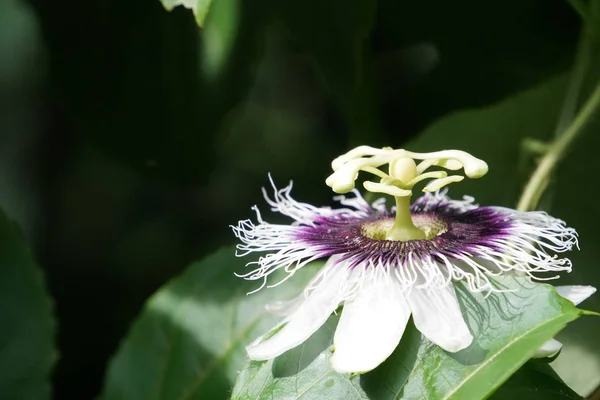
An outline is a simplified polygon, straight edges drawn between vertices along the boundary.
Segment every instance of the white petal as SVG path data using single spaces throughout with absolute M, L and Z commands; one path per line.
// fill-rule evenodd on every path
M 305 300 L 305 294 L 303 290 L 299 295 L 289 300 L 278 300 L 267 304 L 265 307 L 270 314 L 284 318 L 284 321 L 288 321 L 290 316 L 291 316 L 298 310 Z M 334 255 L 329 258 L 324 266 L 321 270 L 323 274 L 335 264 L 336 264 L 341 257 L 338 255 Z M 309 287 L 320 280 L 319 273 L 311 280 L 308 286 Z
M 596 292 L 596 288 L 592 286 L 564 285 L 566 286 L 557 286 L 555 287 L 557 291 L 560 296 L 569 300 L 575 304 L 573 305 L 578 305 L 589 297 Z
M 425 337 L 445 350 L 451 352 L 456 352 L 469 346 L 472 342 L 473 338 L 463 318 L 457 299 L 454 288 L 451 284 L 444 288 L 428 289 L 419 289 L 413 288 L 408 295 L 408 300 L 413 316 L 414 323 L 419 330 Z
M 303 293 L 294 298 L 290 300 L 280 300 L 272 302 L 266 305 L 266 310 L 270 313 L 276 316 L 283 317 L 287 317 L 291 315 L 297 311 L 303 303 L 305 299 L 304 297 L 304 293 Z
M 252 360 L 265 360 L 274 358 L 304 342 L 320 327 L 324 324 L 330 315 L 338 306 L 343 296 L 340 290 L 340 286 L 348 275 L 347 271 L 342 267 L 333 265 L 327 272 L 295 313 L 288 317 L 289 321 L 276 334 L 264 341 L 258 340 L 246 348 L 248 355 Z
M 335 371 L 343 373 L 354 372 L 365 372 L 373 369 L 386 360 L 398 345 L 410 316 L 410 309 L 399 284 L 390 277 L 376 279 L 364 285 L 352 300 L 345 302 L 341 317 L 334 336 L 334 347 L 335 351 L 331 361 L 332 366 Z
M 550 339 L 541 346 L 536 352 L 533 356 L 533 358 L 538 358 L 549 357 L 555 355 L 562 347 L 562 343 L 554 339 Z
M 590 286 L 568 285 L 554 287 L 560 296 L 569 300 L 575 305 L 579 304 L 596 292 L 596 288 Z M 562 347 L 562 343 L 554 339 L 550 339 L 539 348 L 533 356 L 533 358 L 537 358 L 550 357 L 556 354 Z

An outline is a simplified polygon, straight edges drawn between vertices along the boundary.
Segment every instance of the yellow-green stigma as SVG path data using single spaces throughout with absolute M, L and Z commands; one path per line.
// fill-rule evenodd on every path
M 488 167 L 485 162 L 472 156 L 468 153 L 458 150 L 447 150 L 429 153 L 415 153 L 401 149 L 395 150 L 388 147 L 378 149 L 367 146 L 360 146 L 333 160 L 332 165 L 334 172 L 327 178 L 326 183 L 337 193 L 346 193 L 354 189 L 356 180 L 360 171 L 368 172 L 380 178 L 379 182 L 365 181 L 363 185 L 370 192 L 387 194 L 394 197 L 396 204 L 396 214 L 393 223 L 385 230 L 385 235 L 381 235 L 381 227 L 368 234 L 373 238 L 398 241 L 419 240 L 428 238 L 431 234 L 416 226 L 411 216 L 410 209 L 410 203 L 413 187 L 418 183 L 427 179 L 432 179 L 421 191 L 430 192 L 436 191 L 451 183 L 463 180 L 465 176 L 459 175 L 449 175 L 443 170 L 425 172 L 434 165 L 451 171 L 463 169 L 467 177 L 474 178 L 480 178 L 487 173 Z M 388 174 L 378 168 L 388 163 Z M 421 160 L 418 164 L 414 160 Z
M 388 240 L 388 233 L 393 227 L 395 222 L 395 218 L 391 217 L 376 220 L 376 221 L 365 223 L 361 226 L 361 234 L 364 236 L 374 240 Z M 424 239 L 432 239 L 441 234 L 447 232 L 447 225 L 442 219 L 435 220 L 435 219 L 419 217 L 412 216 L 412 221 L 415 227 L 425 235 Z

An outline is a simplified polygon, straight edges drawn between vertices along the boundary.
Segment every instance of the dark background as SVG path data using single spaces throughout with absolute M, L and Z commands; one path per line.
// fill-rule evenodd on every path
M 261 202 L 260 187 L 266 184 L 269 171 L 280 185 L 293 178 L 296 198 L 316 204 L 328 204 L 332 195 L 324 183 L 331 159 L 357 144 L 400 147 L 436 119 L 457 109 L 486 106 L 565 71 L 572 65 L 581 22 L 568 3 L 560 0 L 440 1 L 412 2 L 385 0 L 374 3 L 335 0 L 323 1 L 220 0 L 214 4 L 203 31 L 198 29 L 191 13 L 180 7 L 167 13 L 158 1 L 4 1 L 0 8 L 0 205 L 23 227 L 45 272 L 59 322 L 58 344 L 61 356 L 54 373 L 56 399 L 92 399 L 100 392 L 106 363 L 146 298 L 191 261 L 234 239 L 228 225 L 250 216 L 250 206 Z

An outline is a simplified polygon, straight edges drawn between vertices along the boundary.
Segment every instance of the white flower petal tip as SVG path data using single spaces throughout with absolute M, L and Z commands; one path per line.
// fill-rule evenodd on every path
M 407 297 L 413 314 L 413 319 L 416 327 L 426 338 L 443 349 L 449 352 L 457 352 L 469 346 L 473 342 L 473 337 L 463 318 L 453 285 L 443 289 L 429 290 L 413 289 Z
M 562 297 L 569 300 L 576 306 L 588 298 L 598 290 L 594 286 L 572 285 L 566 285 L 564 286 L 556 286 L 555 288 L 558 294 Z
M 565 285 L 563 286 L 556 286 L 555 289 L 560 296 L 572 302 L 576 306 L 588 298 L 595 293 L 597 289 L 593 286 L 577 285 Z M 555 339 L 550 339 L 541 346 L 531 358 L 540 358 L 551 357 L 557 354 L 562 348 L 562 343 Z
M 468 332 L 462 332 L 462 335 L 456 335 L 448 337 L 443 343 L 437 344 L 442 348 L 447 351 L 453 353 L 463 350 L 471 345 L 473 341 L 473 336 Z
M 333 270 L 325 268 L 314 278 L 318 283 L 294 312 L 285 319 L 283 324 L 279 324 L 272 331 L 281 327 L 278 331 L 266 340 L 259 339 L 245 349 L 252 360 L 263 360 L 272 359 L 297 346 L 305 341 L 325 323 L 331 314 L 338 306 L 342 299 L 340 297 L 339 285 L 344 282 L 344 278 L 347 274 L 345 270 Z
M 345 374 L 345 373 L 354 374 L 361 374 L 366 373 L 374 369 L 380 365 L 384 360 L 381 361 L 375 365 L 367 367 L 361 363 L 354 363 L 355 360 L 343 360 L 339 357 L 334 354 L 330 360 L 331 367 L 335 372 Z
M 342 373 L 362 373 L 374 369 L 387 359 L 397 347 L 404 332 L 410 316 L 410 309 L 399 284 L 388 284 L 383 280 L 374 280 L 364 285 L 362 289 L 352 300 L 346 301 L 334 337 L 334 345 L 335 351 L 331 359 L 332 368 L 336 371 Z
M 562 347 L 562 343 L 554 339 L 550 339 L 541 346 L 531 358 L 540 358 L 551 357 L 555 355 L 560 351 Z

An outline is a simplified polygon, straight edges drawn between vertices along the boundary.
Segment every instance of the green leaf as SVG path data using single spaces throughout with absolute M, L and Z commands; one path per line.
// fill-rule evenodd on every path
M 208 18 L 202 18 L 202 22 L 198 20 L 198 13 L 196 16 L 198 24 L 204 28 L 202 36 L 201 65 L 201 70 L 208 82 L 215 83 L 227 76 L 228 64 L 236 61 L 232 58 L 234 51 L 234 47 L 238 41 L 238 36 L 247 32 L 240 32 L 240 14 L 242 11 L 239 3 L 235 0 L 221 0 L 215 3 Z
M 510 379 L 495 392 L 491 398 L 494 400 L 512 400 L 516 399 L 543 400 L 574 400 L 582 398 L 565 384 L 557 375 L 555 371 L 545 362 L 536 360 L 532 360 L 519 369 Z
M 191 265 L 181 276 L 174 279 L 158 291 L 147 303 L 110 364 L 104 390 L 103 400 L 206 399 L 224 399 L 229 397 L 230 389 L 246 360 L 245 346 L 275 325 L 279 319 L 266 313 L 264 305 L 274 300 L 289 300 L 299 294 L 314 271 L 313 267 L 304 268 L 285 284 L 247 296 L 246 293 L 257 288 L 261 282 L 250 283 L 235 276 L 233 272 L 242 273 L 247 260 L 236 258 L 234 249 L 228 247 L 220 250 L 202 260 Z
M 52 304 L 46 292 L 42 275 L 27 245 L 23 239 L 16 224 L 8 220 L 2 211 L 0 211 L 0 318 L 2 325 L 0 332 L 0 398 L 5 399 L 37 400 L 50 399 L 50 374 L 57 357 L 54 345 L 55 323 L 52 316 Z
M 450 195 L 456 198 L 466 195 L 476 196 L 477 202 L 484 205 L 501 205 L 514 207 L 524 179 L 529 170 L 522 156 L 523 151 L 522 142 L 525 138 L 544 140 L 553 134 L 566 88 L 566 78 L 561 75 L 533 89 L 525 91 L 489 107 L 452 113 L 432 124 L 414 140 L 405 146 L 413 151 L 434 151 L 453 148 L 466 151 L 486 161 L 489 165 L 489 173 L 481 179 L 465 179 L 461 184 L 450 185 Z
M 249 362 L 240 375 L 233 392 L 233 399 L 308 398 L 349 399 L 474 399 L 487 397 L 526 362 L 545 341 L 551 338 L 567 324 L 579 316 L 579 312 L 572 303 L 559 297 L 552 286 L 529 283 L 523 279 L 500 278 L 499 283 L 515 292 L 492 295 L 484 300 L 482 294 L 474 294 L 459 286 L 459 299 L 475 341 L 470 347 L 458 353 L 448 353 L 423 338 L 410 322 L 397 350 L 379 367 L 370 373 L 359 376 L 335 373 L 328 365 L 336 317 L 332 317 L 329 322 L 304 344 L 271 361 L 265 362 Z
M 166 10 L 170 11 L 177 6 L 181 5 L 193 11 L 196 21 L 199 27 L 203 27 L 205 19 L 208 13 L 213 2 L 212 0 L 161 0 L 162 3 Z
M 262 362 L 250 360 L 240 374 L 232 395 L 232 400 L 277 399 L 346 399 L 369 399 L 359 384 L 360 378 L 350 379 L 346 375 L 338 374 L 330 368 L 329 360 L 331 356 L 330 348 L 334 331 L 338 321 L 338 316 L 334 315 L 329 318 L 326 324 L 322 327 L 305 342 L 273 360 Z
M 487 162 L 490 168 L 489 174 L 478 180 L 467 180 L 450 188 L 450 195 L 455 198 L 467 194 L 474 197 L 479 204 L 515 207 L 524 183 L 535 166 L 534 156 L 523 151 L 522 143 L 526 137 L 548 142 L 554 138 L 568 84 L 567 76 L 562 75 L 535 88 L 518 94 L 486 108 L 456 112 L 434 123 L 406 147 L 415 151 L 428 151 L 446 148 L 455 148 L 467 151 Z M 568 254 L 573 263 L 573 272 L 552 283 L 556 285 L 591 285 L 600 288 L 600 271 L 597 267 L 597 261 L 600 257 L 600 237 L 597 232 L 600 219 L 595 183 L 598 179 L 595 153 L 600 146 L 600 136 L 594 133 L 600 129 L 600 122 L 597 116 L 595 121 L 589 126 L 557 169 L 553 190 L 541 205 L 552 215 L 564 220 L 578 231 L 581 251 L 574 251 Z M 584 318 L 560 334 L 558 338 L 564 345 L 561 354 L 552 365 L 566 382 L 578 392 L 586 395 L 600 384 L 600 351 L 596 332 L 600 332 L 600 318 Z M 596 311 L 600 310 L 600 296 L 594 295 L 584 303 L 584 307 Z M 600 78 L 595 68 L 596 79 Z

